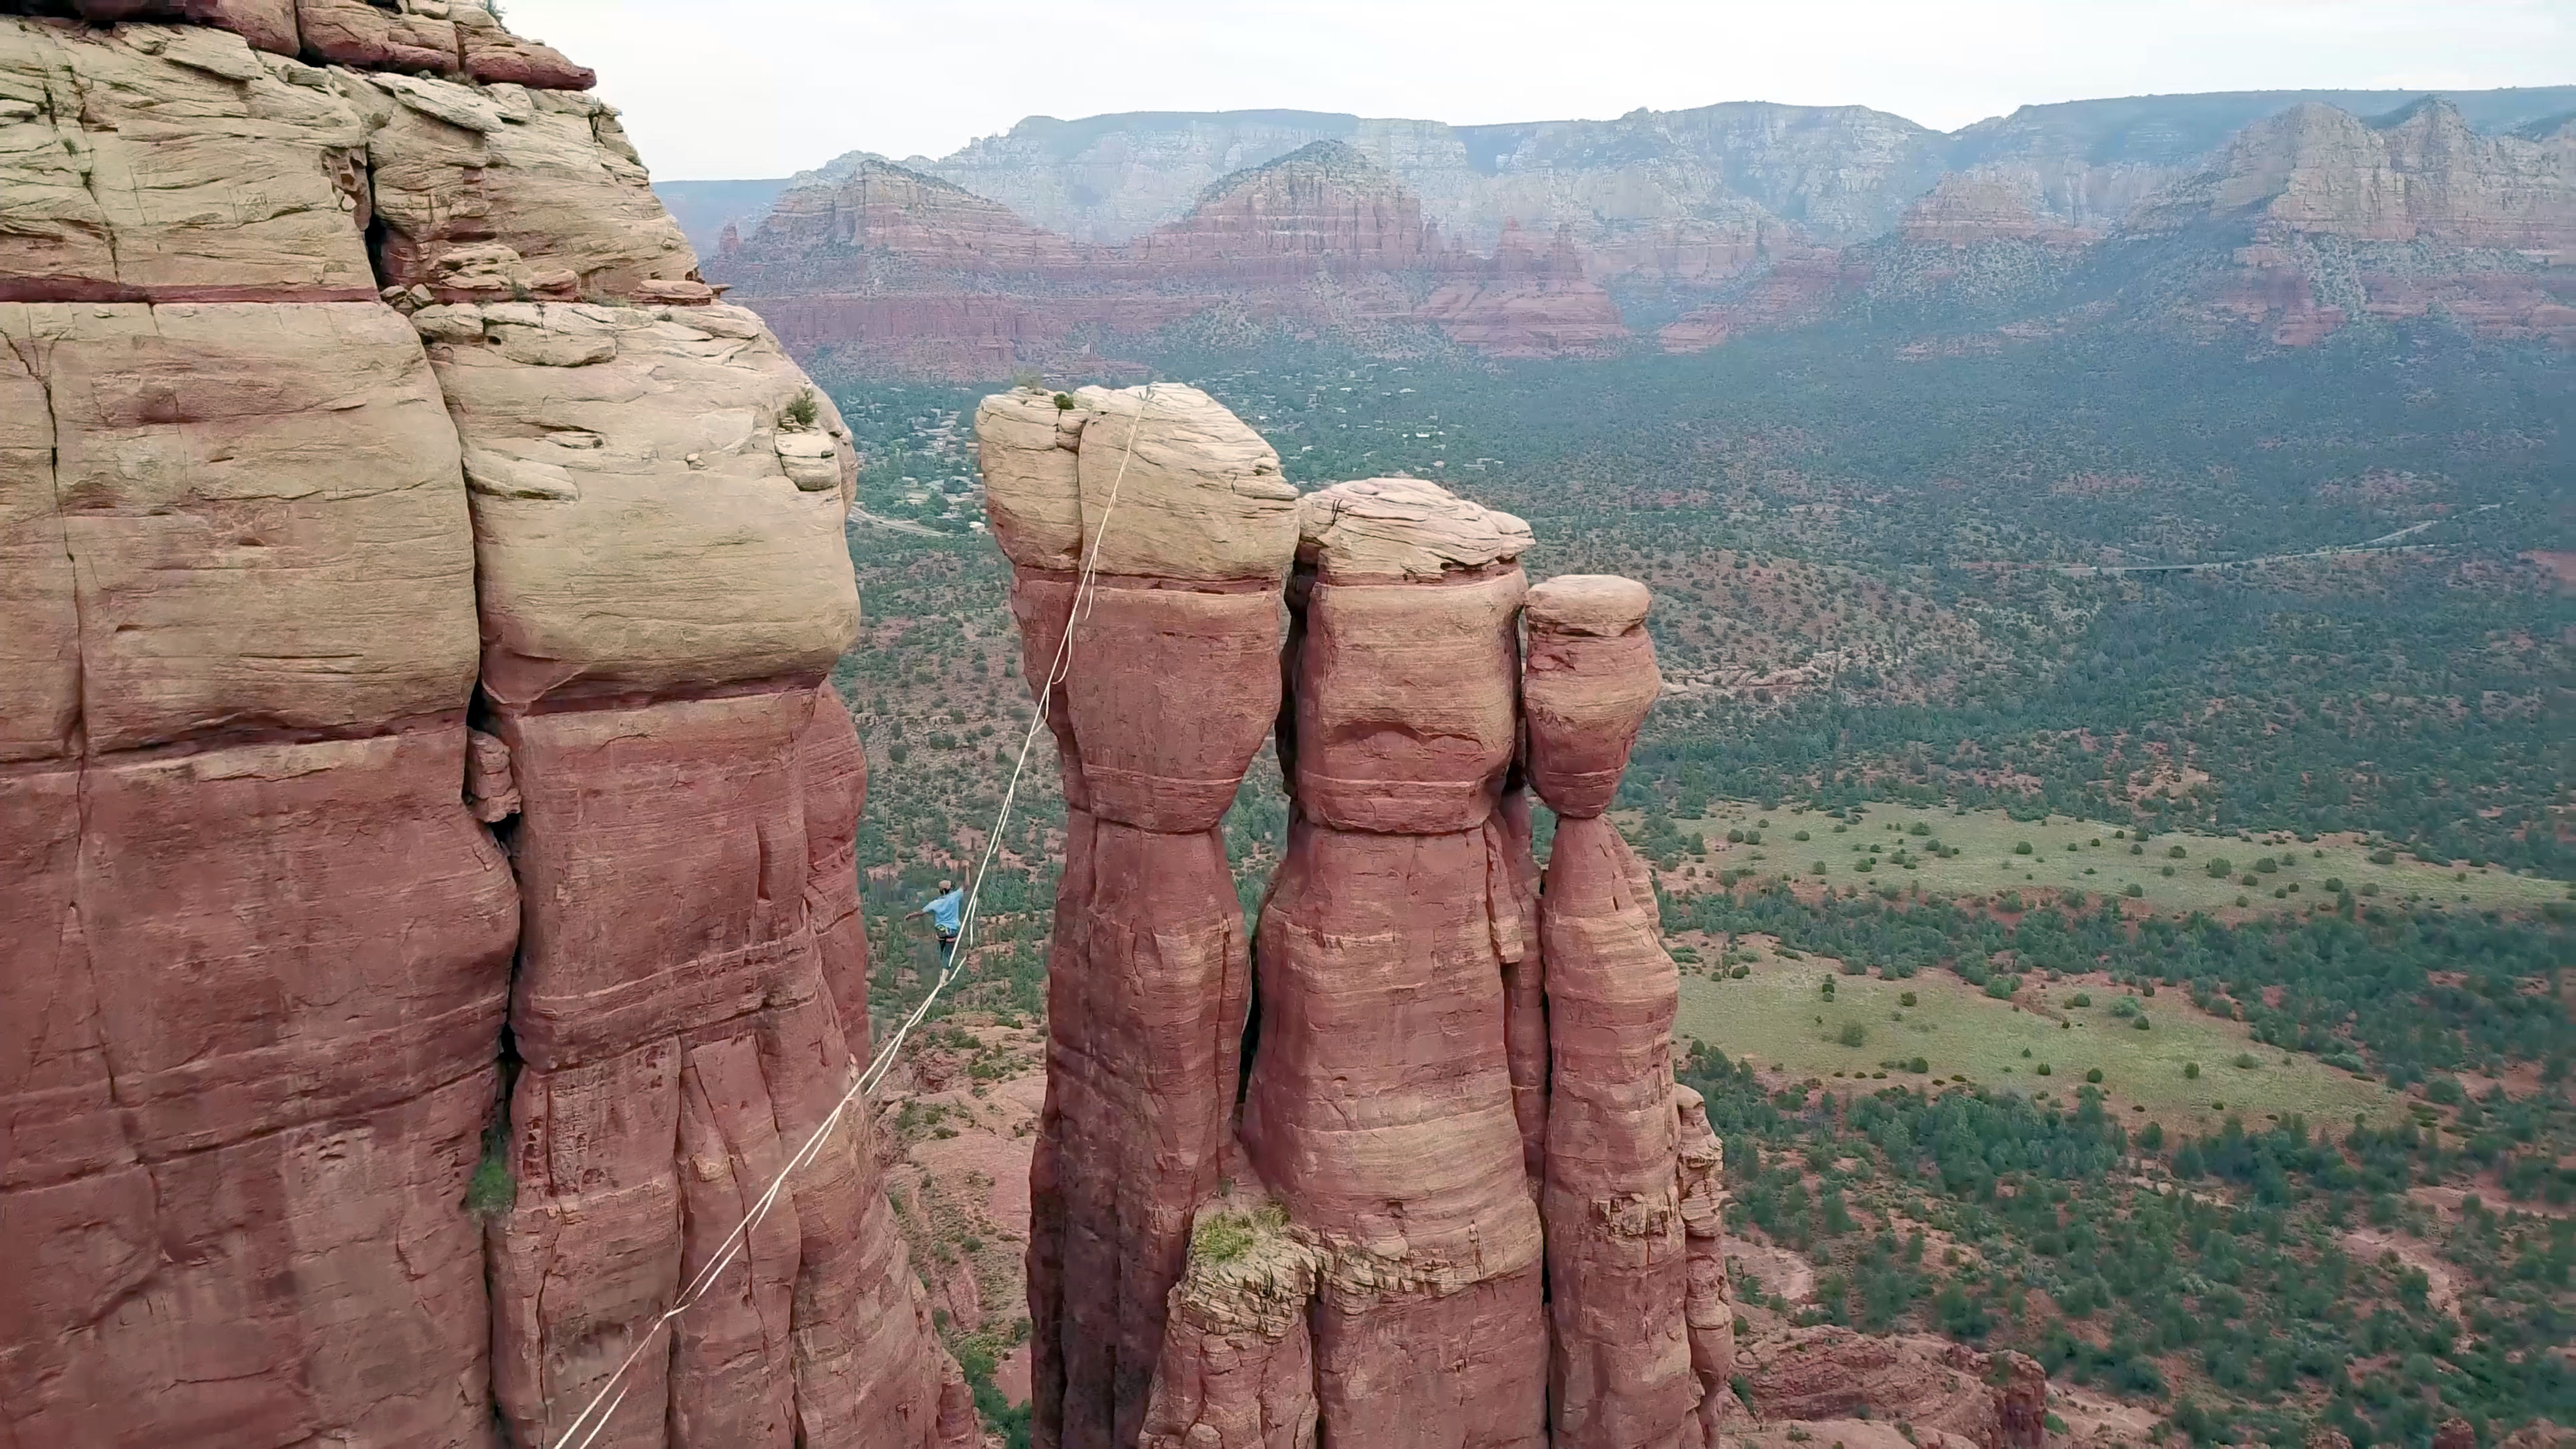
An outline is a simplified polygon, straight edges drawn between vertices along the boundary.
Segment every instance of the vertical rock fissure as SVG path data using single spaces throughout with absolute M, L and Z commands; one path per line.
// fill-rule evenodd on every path
M 14 353 L 38 384 L 46 405 L 50 446 L 47 463 L 55 517 L 67 570 L 73 586 L 69 595 L 75 629 L 70 686 L 71 715 L 67 747 L 85 786 L 89 751 L 87 741 L 87 658 L 88 628 L 84 590 L 78 585 L 81 562 L 67 521 L 70 509 L 62 485 L 62 444 L 65 422 L 50 367 L 42 365 L 43 347 L 32 337 L 23 340 L 9 339 Z M 79 829 L 86 838 L 87 822 L 84 812 Z

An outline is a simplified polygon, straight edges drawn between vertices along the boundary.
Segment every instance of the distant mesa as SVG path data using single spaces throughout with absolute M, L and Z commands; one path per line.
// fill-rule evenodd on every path
M 1366 154 L 1328 139 L 1210 183 L 1186 216 L 1118 245 L 1086 245 L 1032 225 L 999 204 L 880 156 L 846 158 L 782 194 L 756 234 L 719 247 L 709 273 L 754 302 L 792 348 L 859 352 L 891 370 L 983 377 L 1049 354 L 1082 328 L 1145 333 L 1229 301 L 1246 301 L 1263 316 L 1314 329 L 1422 326 L 1495 356 L 1550 357 L 1590 351 L 1627 336 L 1614 301 L 1590 278 L 1568 232 L 1542 253 L 1525 245 L 1515 222 L 1491 258 L 1448 244 L 1423 217 L 1420 199 Z
M 1877 110 L 1745 103 L 1581 121 L 1467 127 L 1309 112 L 1142 113 L 1064 121 L 1039 117 L 940 159 L 853 152 L 786 182 L 668 183 L 675 210 L 704 232 L 710 279 L 732 285 L 800 355 L 843 370 L 982 379 L 1081 358 L 1206 314 L 1385 351 L 1445 345 L 1510 359 L 1604 355 L 1634 344 L 1647 316 L 1654 346 L 1681 353 L 1848 316 L 1968 311 L 2045 332 L 2075 294 L 2137 298 L 2123 324 L 2203 332 L 2250 326 L 2280 345 L 2309 345 L 2356 321 L 2435 320 L 2493 337 L 2576 341 L 2576 275 L 2561 265 L 2576 234 L 2576 86 L 2427 96 L 2396 92 L 2262 92 L 2131 98 L 2031 107 L 1945 135 Z M 2328 236 L 2356 247 L 2328 263 L 2314 248 Z

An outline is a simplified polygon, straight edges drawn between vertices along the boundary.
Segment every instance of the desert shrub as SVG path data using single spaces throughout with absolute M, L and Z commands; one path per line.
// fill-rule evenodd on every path
M 465 1206 L 468 1212 L 478 1218 L 489 1217 L 508 1211 L 515 1203 L 515 1182 L 507 1161 L 508 1146 L 505 1129 L 497 1125 L 485 1131 L 482 1156 L 469 1180 Z

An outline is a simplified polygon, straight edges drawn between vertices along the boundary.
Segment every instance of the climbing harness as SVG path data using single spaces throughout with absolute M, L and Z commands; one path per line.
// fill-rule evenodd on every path
M 880 1086 L 908 1037 L 936 1001 L 966 970 L 977 922 L 981 888 L 999 850 L 1030 753 L 1047 719 L 1052 692 L 1068 675 L 1076 626 L 1088 617 L 1096 589 L 1098 555 L 1157 385 L 1148 383 L 1129 431 L 1121 461 L 1087 548 L 1066 625 L 1042 687 L 1035 691 L 1035 709 L 963 906 L 957 944 L 928 991 L 758 1199 L 712 1261 L 692 1278 L 672 1304 L 652 1323 L 582 1411 L 553 1443 L 551 1449 L 587 1449 L 606 1427 L 629 1390 L 624 1377 L 666 1327 L 692 1307 L 746 1248 L 749 1236 L 776 1203 L 790 1177 L 811 1162 L 854 1104 Z

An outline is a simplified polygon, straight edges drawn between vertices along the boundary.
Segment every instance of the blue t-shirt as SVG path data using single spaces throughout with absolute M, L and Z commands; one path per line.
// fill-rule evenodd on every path
M 930 901 L 927 908 L 939 933 L 943 935 L 956 935 L 960 929 L 964 895 L 962 890 L 953 890 Z

